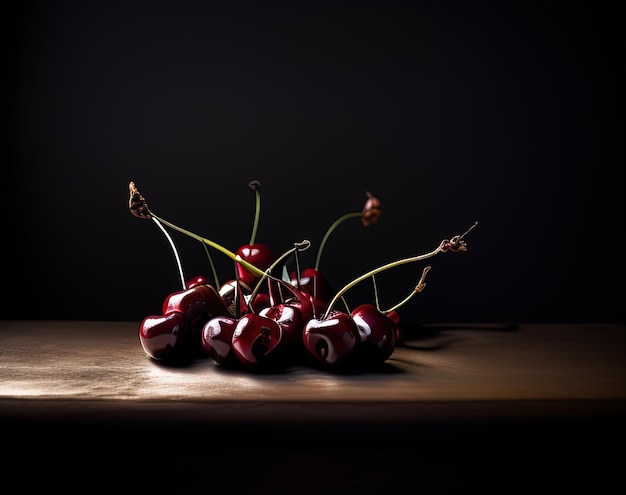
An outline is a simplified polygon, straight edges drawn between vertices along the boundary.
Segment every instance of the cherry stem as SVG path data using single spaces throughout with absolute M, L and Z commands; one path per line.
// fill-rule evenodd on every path
M 250 300 L 253 300 L 260 288 L 262 284 L 268 277 L 275 280 L 279 280 L 277 278 L 270 275 L 273 269 L 280 265 L 285 259 L 294 253 L 308 249 L 310 246 L 310 240 L 304 240 L 299 243 L 294 243 L 294 247 L 290 249 L 285 252 L 270 265 L 267 270 L 260 275 L 260 278 L 252 292 L 250 296 Z
M 405 304 L 416 294 L 423 291 L 426 285 L 425 282 L 425 278 L 427 274 L 430 270 L 432 266 L 426 266 L 423 270 L 420 278 L 418 283 L 409 295 L 408 295 L 401 301 L 392 307 L 386 310 L 381 310 L 378 308 L 383 314 L 388 314 L 396 310 Z
M 221 252 L 233 260 L 245 267 L 250 272 L 259 277 L 264 275 L 264 271 L 253 265 L 233 252 L 216 243 L 215 242 L 200 236 L 194 233 L 169 222 L 157 216 L 151 211 L 150 215 L 155 218 L 163 224 L 177 231 L 202 242 L 205 243 Z
M 437 248 L 430 252 L 422 255 L 406 258 L 380 266 L 358 277 L 346 285 L 338 292 L 335 295 L 329 304 L 322 318 L 322 319 L 326 319 L 332 310 L 333 307 L 342 295 L 359 283 L 381 272 L 404 264 L 421 261 L 446 251 L 447 241 L 442 241 Z
M 375 303 L 377 309 L 382 312 L 380 309 L 378 290 L 375 275 L 372 276 L 372 281 L 374 293 L 374 297 Z
M 241 301 L 241 291 L 239 273 L 235 264 L 235 283 L 233 300 L 234 310 L 234 316 L 238 321 L 241 317 L 241 310 L 240 305 Z
M 334 230 L 342 223 L 347 220 L 351 218 L 361 217 L 363 212 L 355 212 L 346 214 L 339 218 L 330 226 L 322 240 L 318 249 L 315 265 L 315 270 L 319 270 L 319 266 L 322 252 L 329 237 Z
M 221 286 L 217 273 L 214 263 L 207 246 L 206 243 L 203 242 L 201 243 L 204 249 L 210 264 L 213 275 L 214 282 L 216 287 L 221 287 Z
M 297 248 L 295 252 L 294 250 L 295 265 L 296 279 L 296 287 L 299 291 L 301 287 L 301 273 L 299 259 L 298 252 Z M 314 298 L 315 296 L 315 286 L 314 288 Z
M 156 216 L 152 215 L 152 219 L 161 230 L 168 240 L 170 244 L 175 257 L 178 268 L 179 274 L 181 279 L 182 289 L 185 290 L 186 288 L 186 283 L 184 274 L 182 266 L 178 252 L 174 243 L 171 237 L 159 220 Z
M 255 216 L 253 226 L 253 228 L 250 239 L 249 244 L 252 245 L 255 243 L 258 227 L 260 215 L 260 181 L 254 180 L 249 183 L 249 187 L 255 191 Z

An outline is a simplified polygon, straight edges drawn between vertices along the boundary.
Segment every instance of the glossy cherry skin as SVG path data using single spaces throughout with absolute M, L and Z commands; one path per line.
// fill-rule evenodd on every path
M 139 331 L 139 337 L 141 345 L 145 353 L 152 358 L 159 361 L 175 361 L 189 358 L 189 351 L 190 347 L 189 342 L 191 338 L 189 334 L 187 322 L 184 314 L 178 311 L 173 311 L 165 315 L 154 315 L 148 316 L 142 321 Z
M 238 322 L 237 318 L 226 316 L 215 316 L 205 323 L 202 330 L 201 341 L 202 350 L 210 357 L 217 362 L 220 366 L 230 368 L 236 367 L 241 364 L 232 349 L 232 338 Z
M 200 284 L 185 290 L 175 292 L 170 294 L 163 302 L 162 312 L 163 316 L 176 311 L 185 315 L 190 337 L 189 345 L 199 351 L 201 347 L 201 333 L 202 327 L 211 317 L 221 315 L 226 316 L 230 315 L 228 309 L 220 297 L 215 288 L 207 284 Z
M 324 366 L 330 368 L 338 367 L 347 362 L 360 342 L 360 336 L 358 328 L 355 322 L 349 314 L 333 310 L 326 318 L 322 319 L 313 318 L 307 322 L 303 330 L 303 336 L 304 346 L 312 356 Z
M 395 349 L 398 333 L 398 329 L 396 323 L 390 318 L 378 310 L 374 305 L 366 303 L 359 306 L 351 312 L 351 317 L 355 322 L 359 331 L 361 339 L 358 351 L 363 362 L 362 364 L 375 364 L 383 362 L 389 358 Z
M 304 321 L 299 310 L 294 307 L 284 303 L 281 303 L 277 305 L 264 308 L 259 315 L 276 321 L 281 327 L 283 331 L 283 337 L 287 345 L 296 347 L 302 344 L 300 335 L 304 324 Z
M 319 271 L 312 268 L 307 268 L 302 271 L 299 280 L 295 271 L 290 274 L 291 284 L 300 291 L 310 295 L 314 308 L 315 314 L 320 315 L 325 311 L 330 301 L 335 294 L 327 280 Z
M 404 333 L 399 323 L 400 319 L 399 313 L 395 310 L 385 315 L 389 318 L 395 323 L 396 327 L 396 346 L 397 346 L 403 343 L 405 339 Z
M 186 315 L 188 319 L 192 322 L 200 316 L 204 314 L 213 315 L 229 315 L 228 310 L 220 296 L 213 286 L 206 284 L 199 284 L 187 289 L 169 294 L 163 302 L 162 313 L 167 314 L 172 311 L 179 311 Z
M 242 246 L 236 250 L 236 254 L 242 259 L 248 262 L 263 271 L 270 267 L 274 261 L 275 257 L 272 251 L 267 245 L 259 243 L 255 243 Z M 259 277 L 255 275 L 238 262 L 236 265 L 239 281 L 251 290 Z
M 281 325 L 273 319 L 251 313 L 247 313 L 240 318 L 233 333 L 232 342 L 232 350 L 242 364 L 248 368 L 256 370 L 269 370 L 284 365 L 286 346 Z
M 205 276 L 199 275 L 187 280 L 185 284 L 186 289 L 190 289 L 199 285 L 204 285 L 208 283 Z

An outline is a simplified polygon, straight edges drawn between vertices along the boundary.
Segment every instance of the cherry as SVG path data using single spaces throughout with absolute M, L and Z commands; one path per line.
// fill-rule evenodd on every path
M 361 342 L 359 346 L 360 358 L 368 364 L 372 364 L 386 361 L 391 355 L 395 349 L 399 333 L 396 322 L 373 305 L 368 303 L 360 305 L 350 313 L 358 328 Z
M 189 343 L 190 337 L 185 316 L 180 311 L 174 311 L 164 315 L 155 315 L 147 316 L 141 323 L 139 331 L 139 339 L 142 347 L 145 353 L 152 358 L 158 361 L 177 361 L 189 358 Z
M 201 349 L 200 342 L 202 325 L 213 316 L 229 314 L 228 310 L 214 288 L 207 284 L 199 284 L 185 290 L 173 292 L 167 296 L 163 303 L 162 312 L 163 315 L 168 315 L 175 312 L 185 314 L 185 326 L 186 344 L 189 348 L 189 352 L 192 353 Z
M 286 357 L 287 347 L 283 338 L 283 330 L 281 326 L 276 320 L 252 313 L 245 313 L 238 321 L 232 337 L 232 350 L 242 364 L 251 370 L 271 370 L 282 366 Z
M 298 278 L 296 272 L 291 272 L 291 284 L 301 291 L 310 295 L 314 308 L 314 313 L 317 315 L 321 314 L 327 307 L 328 303 L 334 294 L 334 292 L 325 276 L 319 271 L 314 268 L 309 267 L 304 269 Z
M 257 243 L 245 245 L 238 248 L 236 251 L 237 256 L 243 260 L 245 260 L 262 270 L 264 270 L 268 268 L 274 259 L 274 255 L 273 254 L 266 245 Z M 239 272 L 240 281 L 248 287 L 251 288 L 254 282 L 258 280 L 258 276 L 250 271 L 243 264 L 238 263 L 237 267 Z
M 306 323 L 303 332 L 303 338 L 304 346 L 315 359 L 324 366 L 330 368 L 337 368 L 348 360 L 360 340 L 360 333 L 354 320 L 347 313 L 332 310 L 321 319 L 313 318 Z
M 229 311 L 215 289 L 211 285 L 205 284 L 198 284 L 182 291 L 177 291 L 172 293 L 167 296 L 163 303 L 163 315 L 173 311 L 179 311 L 186 315 L 189 321 L 193 324 L 199 319 L 208 319 L 207 316 L 222 315 L 228 315 Z
M 228 314 L 228 310 L 221 298 L 213 286 L 206 284 L 194 284 L 189 288 L 182 291 L 177 291 L 172 293 L 167 296 L 163 303 L 163 314 L 173 310 L 178 310 L 183 312 L 192 320 L 203 312 L 215 315 L 224 314 Z
M 200 275 L 187 280 L 185 284 L 185 287 L 187 290 L 200 285 L 204 285 L 208 283 L 206 277 Z
M 399 324 L 400 316 L 397 310 L 391 310 L 386 313 L 386 316 L 391 319 L 394 323 L 396 327 L 396 345 L 399 345 L 403 343 L 405 338 L 403 330 Z
M 232 344 L 232 340 L 238 321 L 235 317 L 229 316 L 215 316 L 205 323 L 202 330 L 201 339 L 201 348 L 207 355 L 223 367 L 230 368 L 237 367 L 241 363 L 233 351 Z

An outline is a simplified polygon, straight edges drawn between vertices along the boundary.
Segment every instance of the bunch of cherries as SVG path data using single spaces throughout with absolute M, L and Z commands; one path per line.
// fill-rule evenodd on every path
M 255 220 L 250 241 L 233 252 L 213 241 L 170 223 L 154 214 L 133 181 L 129 183 L 129 210 L 136 217 L 154 221 L 168 239 L 177 261 L 182 288 L 168 295 L 162 304 L 162 314 L 146 316 L 139 327 L 139 341 L 146 354 L 154 360 L 172 363 L 186 362 L 198 357 L 209 357 L 222 367 L 262 372 L 280 370 L 295 364 L 307 364 L 329 370 L 341 370 L 376 366 L 388 359 L 403 338 L 397 309 L 423 290 L 430 265 L 424 268 L 416 286 L 407 296 L 390 308 L 381 309 L 376 296 L 375 303 L 364 303 L 350 310 L 343 295 L 361 281 L 371 279 L 376 289 L 375 276 L 384 271 L 408 263 L 418 262 L 441 253 L 467 251 L 463 238 L 477 223 L 473 225 L 463 234 L 442 241 L 433 251 L 380 266 L 356 278 L 335 292 L 319 269 L 321 254 L 330 234 L 342 223 L 351 218 L 360 218 L 363 227 L 378 222 L 381 212 L 379 199 L 368 192 L 363 210 L 342 215 L 328 229 L 319 247 L 315 265 L 301 270 L 298 255 L 311 246 L 308 240 L 294 243 L 292 248 L 277 257 L 267 245 L 256 242 L 260 208 L 260 182 L 255 180 L 248 183 L 256 198 Z M 165 226 L 201 242 L 213 269 L 214 286 L 203 276 L 185 278 L 175 245 Z M 220 285 L 208 247 L 229 257 L 235 263 L 234 278 Z M 340 301 L 345 306 L 342 310 L 335 308 Z

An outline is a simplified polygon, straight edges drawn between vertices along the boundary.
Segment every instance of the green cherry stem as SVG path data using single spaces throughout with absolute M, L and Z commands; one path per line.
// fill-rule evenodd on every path
M 336 302 L 350 289 L 359 283 L 373 276 L 386 270 L 400 266 L 404 264 L 416 262 L 432 257 L 447 250 L 446 248 L 448 241 L 442 241 L 438 247 L 431 252 L 413 257 L 406 258 L 380 266 L 358 277 L 343 287 L 340 291 L 336 293 L 334 297 L 330 302 L 322 318 L 323 319 L 327 318 Z
M 329 228 L 326 232 L 322 240 L 318 249 L 317 254 L 315 265 L 315 270 L 319 270 L 319 267 L 322 253 L 326 243 L 332 232 L 342 223 L 347 220 L 351 218 L 356 218 L 361 217 L 361 212 L 352 212 L 344 215 L 338 218 Z
M 372 278 L 372 283 L 373 287 L 375 304 L 378 310 L 379 309 L 380 311 L 380 308 L 378 292 L 375 275 L 374 275 L 370 278 Z
M 250 239 L 249 244 L 252 245 L 255 243 L 257 234 L 260 216 L 260 204 L 261 206 L 260 197 L 260 183 L 257 179 L 249 182 L 249 187 L 255 191 L 255 215 L 254 219 L 253 228 Z
M 219 278 L 217 274 L 216 268 L 211 255 L 205 242 L 201 242 L 206 254 L 210 264 L 213 275 L 214 282 L 216 287 L 221 287 L 221 282 L 220 284 Z
M 347 220 L 353 218 L 361 218 L 362 225 L 366 227 L 371 225 L 377 222 L 381 214 L 381 203 L 379 199 L 371 194 L 369 191 L 366 191 L 367 200 L 361 212 L 348 213 L 338 218 L 327 230 L 319 246 L 314 267 L 317 272 L 319 268 L 322 252 L 328 239 L 333 231 L 342 223 Z

